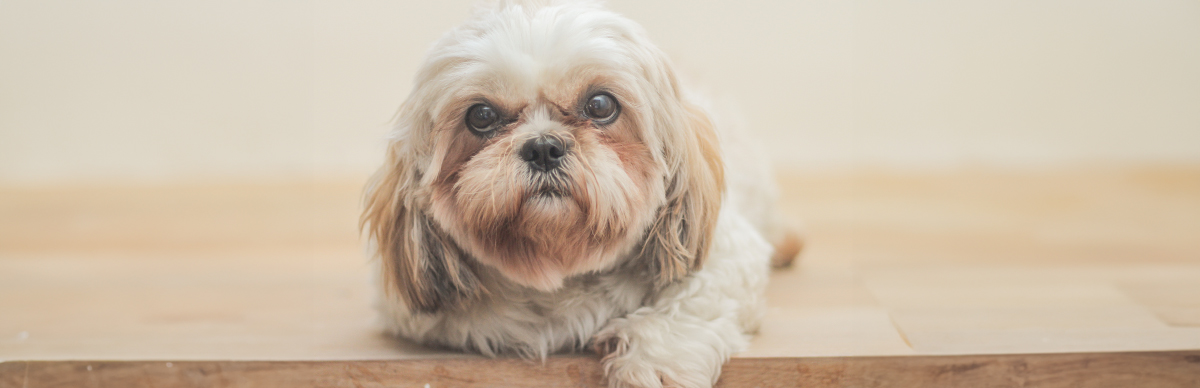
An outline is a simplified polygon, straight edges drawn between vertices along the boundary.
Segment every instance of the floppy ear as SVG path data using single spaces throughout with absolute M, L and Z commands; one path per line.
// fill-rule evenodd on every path
M 425 207 L 418 204 L 415 193 L 419 176 L 412 163 L 400 155 L 400 144 L 393 143 L 389 150 L 385 164 L 371 180 L 366 191 L 364 212 L 360 220 L 360 228 L 367 229 L 370 238 L 376 243 L 378 255 L 382 263 L 384 287 L 389 296 L 398 296 L 412 311 L 429 313 L 458 306 L 480 294 L 483 290 L 464 253 L 445 232 L 438 227 L 424 211 Z
M 712 122 L 701 107 L 685 102 L 680 125 L 666 129 L 670 133 L 665 136 L 664 156 L 669 166 L 666 181 L 666 204 L 660 208 L 641 251 L 642 259 L 650 264 L 657 285 L 661 287 L 671 283 L 700 268 L 707 255 L 720 208 L 723 191 L 723 163 L 720 157 L 718 140 Z

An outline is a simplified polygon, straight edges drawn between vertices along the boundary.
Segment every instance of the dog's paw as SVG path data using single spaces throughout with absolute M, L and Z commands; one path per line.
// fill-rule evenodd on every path
M 641 317 L 636 323 L 626 319 L 615 320 L 592 339 L 593 350 L 601 356 L 609 388 L 706 388 L 712 386 L 719 374 L 724 358 L 708 344 L 693 338 L 687 338 L 686 334 L 673 332 L 668 322 L 656 322 L 652 317 Z

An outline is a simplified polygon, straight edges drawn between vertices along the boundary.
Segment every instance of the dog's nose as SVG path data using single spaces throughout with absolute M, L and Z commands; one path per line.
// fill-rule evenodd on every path
M 560 139 L 554 136 L 543 135 L 526 141 L 520 152 L 520 156 L 533 168 L 540 171 L 550 171 L 560 166 L 561 158 L 565 155 L 566 147 Z

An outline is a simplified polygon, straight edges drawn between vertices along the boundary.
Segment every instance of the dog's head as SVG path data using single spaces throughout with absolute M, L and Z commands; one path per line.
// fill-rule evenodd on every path
M 459 304 L 487 292 L 476 273 L 486 265 L 514 283 L 546 291 L 558 289 L 569 276 L 610 268 L 625 260 L 639 260 L 663 286 L 691 272 L 703 262 L 719 208 L 723 180 L 716 136 L 706 113 L 687 99 L 663 53 L 648 41 L 638 24 L 589 3 L 545 6 L 503 5 L 478 11 L 470 21 L 447 34 L 430 50 L 409 97 L 400 110 L 385 162 L 368 187 L 366 208 L 362 220 L 376 246 L 383 264 L 385 287 L 413 310 L 428 312 Z

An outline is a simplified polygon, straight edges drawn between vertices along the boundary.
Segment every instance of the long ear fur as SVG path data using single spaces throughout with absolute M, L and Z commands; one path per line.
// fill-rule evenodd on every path
M 411 311 L 430 313 L 458 306 L 482 293 L 483 289 L 462 250 L 421 210 L 426 207 L 418 206 L 414 195 L 419 177 L 412 163 L 400 156 L 400 144 L 393 143 L 389 150 L 384 167 L 374 175 L 367 189 L 364 212 L 360 220 L 360 228 L 366 229 L 374 242 L 382 264 L 384 287 L 390 297 L 399 296 Z
M 641 252 L 642 259 L 650 264 L 652 273 L 656 275 L 655 282 L 660 287 L 671 283 L 700 268 L 707 255 L 720 208 L 724 185 L 723 163 L 720 157 L 717 135 L 710 119 L 701 107 L 684 102 L 684 125 L 670 128 L 664 151 L 668 166 L 666 193 L 666 203 L 658 212 L 655 222 L 649 230 Z

